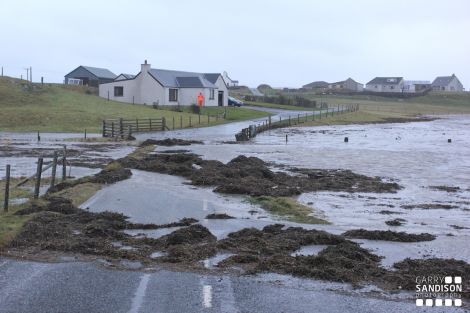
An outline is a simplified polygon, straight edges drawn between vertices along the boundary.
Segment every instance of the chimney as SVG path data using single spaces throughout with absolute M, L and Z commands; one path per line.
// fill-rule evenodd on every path
M 151 67 L 151 65 L 147 63 L 147 60 L 145 60 L 144 64 L 141 65 L 141 72 L 144 73 L 149 71 Z

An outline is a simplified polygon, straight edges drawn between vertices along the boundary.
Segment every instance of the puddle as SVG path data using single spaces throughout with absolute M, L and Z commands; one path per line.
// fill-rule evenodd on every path
M 212 257 L 207 259 L 203 261 L 204 265 L 205 268 L 210 269 L 211 269 L 215 267 L 222 261 L 234 255 L 235 254 L 229 253 L 220 253 Z
M 307 245 L 309 246 L 304 246 L 302 247 L 298 250 L 292 253 L 291 256 L 309 256 L 316 255 L 324 249 L 328 247 L 328 245 Z
M 162 252 L 158 251 L 153 253 L 149 256 L 152 258 L 157 258 L 167 256 L 167 253 Z

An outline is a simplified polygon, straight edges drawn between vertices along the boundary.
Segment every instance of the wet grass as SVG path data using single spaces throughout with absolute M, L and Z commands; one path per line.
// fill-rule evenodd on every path
M 208 126 L 207 118 L 201 117 L 201 124 L 197 125 L 199 115 L 186 112 L 178 112 L 167 109 L 155 109 L 150 106 L 129 104 L 112 101 L 96 96 L 91 90 L 83 86 L 73 86 L 54 84 L 46 84 L 42 86 L 38 84 L 32 84 L 9 77 L 0 77 L 0 106 L 2 110 L 0 117 L 0 130 L 6 131 L 77 132 L 82 132 L 86 129 L 89 133 L 101 131 L 102 120 L 112 118 L 158 118 L 165 117 L 170 128 L 175 117 L 176 128 L 180 128 L 180 115 L 183 119 L 183 128 L 189 127 L 189 117 L 192 121 L 192 126 Z M 210 125 L 215 125 L 238 120 L 254 118 L 269 115 L 268 113 L 242 108 L 229 108 L 226 120 L 211 118 Z
M 50 195 L 57 196 L 72 200 L 73 205 L 78 206 L 80 205 L 93 196 L 97 192 L 102 188 L 102 184 L 92 183 L 83 183 L 64 190 L 58 192 Z
M 0 219 L 0 250 L 5 247 L 12 241 L 22 228 L 25 223 L 33 217 L 31 216 L 18 216 L 14 214 L 20 210 L 25 208 L 28 204 L 26 203 L 18 205 L 9 205 L 8 213 L 3 210 L 3 193 L 4 189 L 2 188 L 1 204 Z M 41 200 L 34 200 L 30 199 L 29 203 L 40 201 Z M 12 196 L 12 194 L 9 195 Z M 20 196 L 23 197 L 23 195 Z
M 300 223 L 311 224 L 329 224 L 329 222 L 320 218 L 316 217 L 312 215 L 313 211 L 310 207 L 301 204 L 294 199 L 286 197 L 281 197 L 261 196 L 259 197 L 250 197 L 249 200 L 250 203 L 258 205 L 265 210 L 271 214 L 276 215 L 282 219 L 289 221 Z

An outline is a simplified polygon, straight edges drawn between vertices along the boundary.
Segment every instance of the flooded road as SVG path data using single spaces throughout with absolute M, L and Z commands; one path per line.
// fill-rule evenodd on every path
M 299 312 L 327 312 L 332 313 L 355 312 L 371 313 L 392 312 L 466 312 L 463 308 L 446 307 L 441 310 L 437 308 L 416 307 L 412 301 L 401 302 L 381 297 L 375 289 L 367 287 L 360 292 L 352 289 L 344 290 L 338 284 L 328 283 L 315 284 L 310 281 L 279 275 L 264 275 L 235 277 L 227 275 L 209 275 L 161 270 L 153 273 L 144 273 L 136 271 L 108 270 L 94 264 L 77 262 L 48 264 L 5 260 L 0 259 L 0 313 L 23 312 L 87 312 L 91 313 L 114 312 L 142 312 L 217 312 L 232 313 L 255 312 L 264 313 Z M 371 296 L 364 296 L 360 293 L 369 292 Z
M 443 258 L 455 258 L 470 262 L 470 250 L 467 243 L 470 239 L 470 160 L 470 118 L 459 116 L 443 118 L 435 121 L 410 123 L 311 127 L 278 129 L 260 134 L 253 141 L 240 144 L 221 144 L 212 133 L 218 128 L 200 130 L 196 135 L 191 130 L 176 132 L 180 138 L 202 139 L 205 144 L 180 147 L 200 155 L 205 159 L 213 159 L 227 162 L 238 155 L 253 156 L 275 164 L 293 167 L 332 169 L 348 169 L 366 175 L 383 177 L 386 181 L 397 181 L 403 188 L 395 194 L 328 192 L 303 193 L 297 200 L 321 213 L 332 225 L 314 226 L 338 234 L 350 229 L 390 230 L 414 233 L 426 232 L 437 235 L 436 241 L 421 243 L 399 243 L 382 241 L 356 240 L 385 258 L 382 265 L 388 266 L 407 257 L 418 258 L 438 257 Z M 224 212 L 239 219 L 221 222 L 228 229 L 233 230 L 254 225 L 261 227 L 276 220 L 258 208 L 249 205 L 240 197 L 218 195 L 207 189 L 190 187 L 183 179 L 155 173 L 139 173 L 135 171 L 134 177 L 104 189 L 82 206 L 96 210 L 103 210 L 111 207 L 141 222 L 143 218 L 156 223 L 164 223 L 184 217 L 203 218 L 208 210 Z M 384 223 L 397 218 L 403 219 L 403 226 L 390 226 Z M 444 191 L 442 186 L 459 187 L 453 192 Z M 235 125 L 219 126 L 226 131 Z M 164 134 L 151 134 L 151 138 L 158 138 Z M 205 221 L 206 225 L 213 232 L 211 222 Z M 166 150 L 166 147 L 157 147 L 156 152 Z M 286 145 L 284 138 L 286 134 L 290 137 Z M 344 143 L 344 137 L 348 137 L 350 142 Z
M 436 241 L 408 243 L 354 239 L 364 247 L 383 257 L 382 265 L 389 268 L 393 263 L 407 258 L 453 258 L 470 262 L 470 179 L 470 117 L 450 116 L 434 121 L 417 123 L 334 126 L 277 129 L 260 134 L 250 142 L 224 145 L 223 141 L 233 141 L 235 133 L 251 123 L 242 122 L 206 128 L 137 135 L 139 139 L 153 139 L 175 138 L 203 140 L 204 145 L 176 146 L 170 149 L 185 149 L 200 155 L 205 159 L 227 162 L 238 155 L 253 156 L 274 164 L 274 170 L 279 166 L 330 169 L 348 169 L 364 175 L 381 177 L 385 180 L 397 182 L 404 189 L 388 194 L 332 192 L 304 193 L 297 197 L 298 201 L 321 213 L 332 225 L 305 225 L 282 221 L 283 224 L 327 231 L 338 234 L 350 229 L 391 230 L 412 233 L 428 232 L 437 236 Z M 324 312 L 441 312 L 433 308 L 416 308 L 411 293 L 384 294 L 371 285 L 356 291 L 346 284 L 335 284 L 276 275 L 262 275 L 238 277 L 226 274 L 210 275 L 159 270 L 155 272 L 111 271 L 90 263 L 69 263 L 47 264 L 0 260 L 0 312 L 39 311 L 47 306 L 51 312 L 61 312 L 72 303 L 78 311 L 101 312 L 107 311 L 120 312 L 311 312 L 317 310 Z M 195 217 L 220 240 L 229 233 L 247 227 L 261 228 L 280 220 L 240 196 L 215 194 L 211 189 L 191 186 L 184 178 L 134 170 L 131 178 L 104 188 L 80 206 L 96 212 L 108 210 L 124 213 L 134 222 L 163 224 L 173 222 L 185 217 Z M 210 213 L 225 213 L 236 218 L 227 220 L 211 220 L 204 218 Z M 117 159 L 132 151 L 133 147 L 124 147 L 106 155 Z M 317 254 L 324 246 L 306 246 L 297 254 Z M 51 303 L 49 294 L 73 294 L 70 301 L 62 301 L 62 295 Z M 144 231 L 153 238 L 166 234 L 168 230 Z M 390 226 L 384 222 L 399 218 L 404 220 L 402 226 Z M 442 312 L 464 312 L 464 309 L 446 307 Z M 19 282 L 11 278 L 24 276 L 24 282 Z M 207 267 L 213 266 L 214 260 L 206 260 Z M 168 150 L 168 147 L 157 147 L 156 151 Z M 278 114 L 297 114 L 292 111 Z M 348 137 L 350 142 L 344 143 L 344 137 Z M 32 300 L 21 301 L 28 297 Z

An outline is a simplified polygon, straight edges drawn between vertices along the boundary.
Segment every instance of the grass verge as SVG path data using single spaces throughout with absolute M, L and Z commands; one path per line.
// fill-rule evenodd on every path
M 250 203 L 258 205 L 262 208 L 268 212 L 281 218 L 290 221 L 299 223 L 312 224 L 329 224 L 329 222 L 323 219 L 313 216 L 312 213 L 313 213 L 311 208 L 302 204 L 301 204 L 294 199 L 286 197 L 279 197 L 261 196 L 259 197 L 252 197 L 248 198 Z
M 191 119 L 191 127 L 214 125 L 240 120 L 261 117 L 270 114 L 244 108 L 228 108 L 228 119 L 219 119 L 211 118 L 209 124 L 207 118 L 201 115 L 201 121 L 199 125 L 199 115 L 188 112 L 178 112 L 163 108 L 158 110 L 146 105 L 135 105 L 111 101 L 94 95 L 87 87 L 52 84 L 31 84 L 24 81 L 8 77 L 0 77 L 0 105 L 2 112 L 0 119 L 0 131 L 30 131 L 53 132 L 82 132 L 86 129 L 88 133 L 100 133 L 103 119 L 120 118 L 134 119 L 139 118 L 166 118 L 167 126 L 171 127 L 175 118 L 175 128 L 188 127 Z M 222 108 L 204 108 L 202 112 L 206 114 Z

